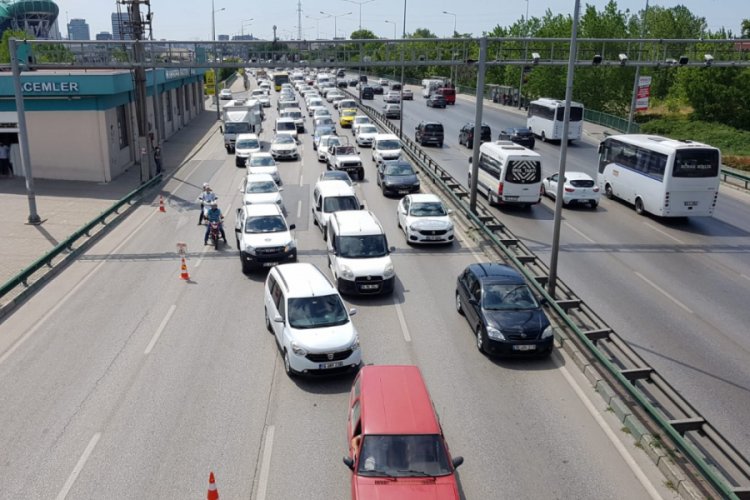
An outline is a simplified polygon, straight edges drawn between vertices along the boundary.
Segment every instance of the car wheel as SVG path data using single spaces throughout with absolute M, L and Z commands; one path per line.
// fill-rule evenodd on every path
M 483 336 L 481 325 L 477 326 L 476 333 L 476 344 L 477 348 L 480 353 L 484 354 L 486 353 L 484 343 L 484 334 Z
M 639 196 L 635 201 L 634 208 L 635 208 L 635 212 L 639 215 L 645 215 L 645 211 L 642 200 Z
M 605 194 L 607 198 L 611 200 L 614 199 L 614 195 L 613 190 L 610 184 L 606 184 L 605 187 Z
M 443 146 L 443 142 L 439 142 L 437 146 L 438 148 L 442 148 Z
M 541 195 L 547 197 L 548 195 L 548 194 L 544 185 L 545 184 L 542 184 L 541 189 Z
M 295 376 L 296 374 L 293 370 L 290 365 L 289 356 L 287 351 L 286 348 L 283 352 L 283 356 L 284 368 L 286 374 L 291 378 Z
M 273 334 L 273 331 L 271 323 L 268 315 L 267 308 L 264 308 L 264 312 L 266 329 L 271 333 Z
M 490 206 L 494 206 L 497 204 L 495 200 L 494 194 L 490 188 L 488 188 L 486 193 L 487 197 L 488 203 Z
M 456 291 L 455 296 L 455 306 L 457 311 L 460 315 L 464 315 L 465 314 L 463 310 L 460 296 L 458 292 L 459 291 Z
M 598 202 L 596 201 L 590 201 L 590 208 L 594 210 L 597 208 L 598 204 Z
M 541 138 L 542 142 L 546 142 L 547 141 L 546 136 L 544 131 L 542 131 L 541 136 Z

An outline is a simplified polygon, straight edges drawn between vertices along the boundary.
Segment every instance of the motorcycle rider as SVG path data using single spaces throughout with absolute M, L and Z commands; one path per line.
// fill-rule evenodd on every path
M 204 245 L 208 244 L 208 239 L 210 232 L 210 227 L 211 222 L 218 222 L 219 226 L 219 230 L 223 239 L 226 244 L 227 242 L 226 235 L 223 226 L 223 219 L 224 217 L 221 212 L 215 200 L 208 204 L 210 208 L 209 209 L 206 215 L 206 218 L 208 222 L 205 233 L 204 238 Z
M 212 202 L 218 201 L 218 196 L 214 193 L 208 183 L 203 183 L 203 190 L 197 200 L 201 203 L 200 212 L 198 225 L 201 225 L 203 223 L 204 215 L 204 208 Z

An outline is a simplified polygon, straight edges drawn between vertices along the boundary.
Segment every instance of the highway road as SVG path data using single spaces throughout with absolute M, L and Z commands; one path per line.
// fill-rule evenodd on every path
M 220 197 L 230 235 L 239 198 L 238 187 L 244 173 L 224 151 L 221 137 L 216 133 L 202 150 L 164 185 L 168 213 L 159 213 L 155 202 L 140 207 L 0 325 L 0 459 L 0 490 L 5 498 L 196 498 L 205 494 L 209 470 L 215 471 L 220 497 L 288 500 L 348 498 L 350 472 L 340 461 L 346 450 L 346 404 L 352 377 L 319 380 L 289 379 L 285 374 L 273 339 L 264 329 L 262 298 L 264 273 L 243 276 L 235 247 L 203 247 L 196 202 L 202 182 L 210 182 Z M 493 361 L 478 354 L 466 321 L 453 310 L 453 292 L 457 273 L 480 257 L 463 240 L 448 248 L 410 248 L 396 229 L 395 199 L 383 199 L 373 180 L 374 167 L 365 151 L 367 178 L 356 188 L 385 226 L 391 243 L 398 280 L 394 297 L 346 300 L 360 311 L 353 319 L 360 333 L 364 359 L 369 363 L 412 363 L 421 366 L 453 453 L 467 459 L 458 471 L 464 498 L 615 498 L 620 499 L 675 498 L 659 473 L 590 388 L 573 363 L 558 352 L 549 360 Z M 300 260 L 326 266 L 322 236 L 310 219 L 310 191 L 322 168 L 315 159 L 309 134 L 302 137 L 302 161 L 283 163 L 280 168 L 290 222 L 296 223 Z M 190 282 L 181 281 L 175 244 L 188 243 Z M 268 147 L 274 112 L 270 112 L 261 138 Z
M 661 373 L 729 439 L 747 455 L 750 448 L 750 430 L 745 417 L 750 411 L 750 310 L 747 306 L 750 286 L 750 194 L 722 186 L 714 217 L 673 220 L 637 216 L 631 206 L 603 198 L 596 212 L 586 208 L 564 208 L 558 274 L 653 366 Z M 458 144 L 458 132 L 463 123 L 475 121 L 475 99 L 460 95 L 456 105 L 441 109 L 427 108 L 420 87 L 413 87 L 415 100 L 405 102 L 403 132 L 413 139 L 415 125 L 422 120 L 441 121 L 447 136 L 443 149 L 428 146 L 424 149 L 459 181 L 466 185 L 471 150 Z M 553 228 L 554 200 L 546 199 L 530 211 L 512 208 L 495 209 L 501 220 L 541 258 L 549 264 Z M 585 137 L 568 148 L 567 170 L 580 170 L 596 178 L 597 143 Z M 484 122 L 490 125 L 495 139 L 502 128 L 525 125 L 525 115 L 513 108 L 490 103 L 484 106 Z M 538 141 L 536 149 L 543 157 L 543 175 L 550 175 L 559 169 L 560 145 Z M 382 105 L 382 96 L 376 96 L 373 105 L 378 110 Z

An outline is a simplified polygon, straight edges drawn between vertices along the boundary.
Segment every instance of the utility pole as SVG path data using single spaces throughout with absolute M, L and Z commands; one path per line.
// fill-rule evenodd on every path
M 298 16 L 298 40 L 302 40 L 303 39 L 302 18 L 302 5 L 301 0 L 298 0 L 297 12 Z
M 401 56 L 401 77 L 400 81 L 401 85 L 402 90 L 404 86 L 405 75 L 404 54 L 404 48 L 405 44 L 403 40 L 405 40 L 406 36 L 406 28 L 407 0 L 404 0 L 403 20 L 402 31 Z M 403 126 L 404 104 L 403 100 L 401 100 L 400 103 L 401 108 L 400 112 L 399 121 L 399 139 L 403 139 Z
M 628 123 L 626 133 L 630 133 L 634 119 L 640 75 L 640 65 L 637 63 L 635 70 L 634 82 L 628 119 Z M 649 5 L 649 1 L 646 0 L 645 8 L 642 21 L 641 19 L 641 38 L 644 38 L 645 34 L 645 27 L 646 17 L 648 13 Z M 638 60 L 640 63 L 643 50 L 643 42 L 639 43 Z
M 144 46 L 141 42 L 146 38 L 146 32 L 151 30 L 150 0 L 117 0 L 121 4 L 126 6 L 129 18 L 129 24 L 134 42 L 133 47 L 136 66 L 134 70 L 136 105 L 136 111 L 138 130 L 138 141 L 136 154 L 140 156 L 137 161 L 140 165 L 140 179 L 142 184 L 153 177 L 152 158 L 152 145 L 149 139 L 147 103 L 146 79 Z M 142 20 L 141 13 L 141 6 L 147 7 L 149 13 Z

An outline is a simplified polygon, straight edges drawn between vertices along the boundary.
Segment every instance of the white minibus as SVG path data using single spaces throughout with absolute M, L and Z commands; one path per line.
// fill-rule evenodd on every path
M 478 191 L 486 195 L 490 205 L 503 204 L 514 204 L 529 207 L 540 202 L 540 196 L 542 178 L 541 171 L 541 155 L 533 151 L 509 141 L 484 142 L 480 147 L 477 182 Z M 468 179 L 471 187 L 471 164 Z

